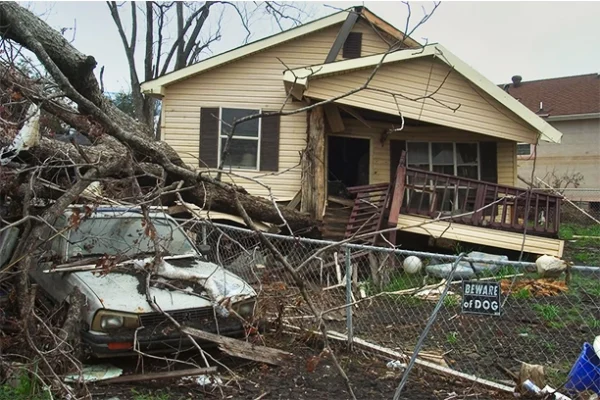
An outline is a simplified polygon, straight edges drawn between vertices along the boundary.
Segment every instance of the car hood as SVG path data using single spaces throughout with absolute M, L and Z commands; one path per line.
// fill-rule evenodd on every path
M 194 308 L 200 308 L 218 304 L 228 301 L 235 302 L 256 296 L 256 293 L 250 285 L 236 275 L 213 263 L 205 262 L 193 257 L 179 259 L 165 257 L 158 265 L 157 274 L 151 278 L 150 296 L 162 310 L 167 311 Z M 117 311 L 140 313 L 154 312 L 147 300 L 146 293 L 146 285 L 145 268 L 151 263 L 152 258 L 131 261 L 135 268 L 127 272 L 113 272 L 103 275 L 87 271 L 73 273 L 71 277 L 85 284 L 98 298 L 104 308 Z

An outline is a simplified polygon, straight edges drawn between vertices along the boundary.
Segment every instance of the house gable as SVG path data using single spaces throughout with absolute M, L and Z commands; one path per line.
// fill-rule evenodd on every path
M 424 47 L 421 51 L 408 50 L 398 51 L 384 56 L 375 55 L 358 59 L 308 67 L 286 72 L 284 82 L 287 89 L 300 99 L 303 95 L 322 100 L 335 98 L 335 102 L 396 115 L 400 113 L 406 117 L 519 142 L 534 143 L 539 139 L 560 143 L 562 134 L 440 45 L 436 44 Z M 365 90 L 360 90 L 372 74 L 377 65 L 381 65 Z
M 201 154 L 210 154 L 209 151 L 200 151 L 200 144 L 201 110 L 205 108 L 240 108 L 267 111 L 278 111 L 285 102 L 284 112 L 300 108 L 304 103 L 293 102 L 287 97 L 281 78 L 286 69 L 324 62 L 343 22 L 341 22 L 329 27 L 250 55 L 171 84 L 165 88 L 163 101 L 161 130 L 163 139 L 177 151 L 186 163 L 200 168 L 202 164 L 199 159 Z M 276 195 L 279 200 L 292 199 L 300 188 L 300 154 L 306 146 L 306 114 L 300 113 L 281 117 L 279 125 L 279 161 L 278 171 L 286 171 L 284 175 L 269 174 L 261 178 L 261 182 L 276 189 Z M 388 44 L 381 37 L 391 38 L 387 34 L 375 31 L 367 22 L 358 22 L 351 31 L 362 32 L 362 55 L 366 56 L 388 50 Z M 250 193 L 265 196 L 269 195 L 267 189 L 254 181 L 242 178 L 261 175 L 263 171 L 252 171 L 234 170 L 237 176 L 233 181 L 245 187 Z M 225 175 L 223 180 L 232 180 Z M 218 151 L 218 147 L 211 150 Z
M 141 88 L 143 93 L 153 96 L 162 97 L 165 93 L 165 87 L 193 76 L 262 51 L 290 42 L 319 31 L 340 24 L 355 15 L 359 16 L 358 20 L 365 22 L 368 26 L 367 42 L 367 48 L 363 55 L 380 53 L 378 51 L 372 52 L 370 47 L 380 48 L 378 41 L 382 40 L 388 44 L 402 40 L 405 47 L 420 48 L 420 44 L 378 17 L 362 6 L 357 6 L 299 26 L 234 49 L 165 75 L 153 80 L 142 83 Z M 369 37 L 376 31 L 378 39 Z M 354 31 L 362 28 L 357 24 L 357 29 L 353 26 Z M 387 51 L 388 45 L 383 51 Z M 306 63 L 302 65 L 310 65 Z

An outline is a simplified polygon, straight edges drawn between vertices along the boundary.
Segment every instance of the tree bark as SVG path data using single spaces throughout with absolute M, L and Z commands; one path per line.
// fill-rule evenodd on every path
M 307 228 L 315 225 L 315 221 L 305 214 L 283 207 L 279 212 L 270 201 L 252 196 L 240 188 L 220 182 L 192 170 L 184 164 L 175 151 L 165 143 L 153 141 L 143 126 L 117 108 L 103 96 L 92 71 L 96 64 L 94 57 L 83 55 L 63 38 L 60 34 L 30 12 L 16 3 L 0 2 L 0 35 L 23 45 L 35 54 L 59 86 L 69 98 L 77 104 L 80 112 L 89 116 L 103 127 L 106 132 L 130 149 L 137 161 L 159 164 L 166 171 L 168 180 L 172 182 L 183 180 L 187 186 L 195 186 L 194 195 L 186 194 L 185 200 L 204 207 L 226 212 L 235 211 L 232 198 L 236 192 L 244 207 L 248 207 L 248 214 L 254 219 L 282 225 L 281 213 L 292 229 Z
M 302 178 L 301 201 L 301 211 L 308 213 L 313 219 L 322 220 L 325 206 L 325 170 L 324 166 L 325 160 L 325 129 L 324 112 L 323 107 L 320 106 L 313 109 L 308 112 L 308 122 L 307 145 L 301 161 Z

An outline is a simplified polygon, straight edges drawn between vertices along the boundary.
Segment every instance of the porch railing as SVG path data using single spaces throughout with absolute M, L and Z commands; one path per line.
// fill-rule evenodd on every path
M 560 225 L 560 197 L 540 191 L 530 191 L 523 188 L 519 188 L 407 167 L 400 164 L 398 168 L 389 218 L 390 224 L 397 223 L 398 214 L 405 214 L 425 216 L 432 218 L 445 217 L 444 219 L 463 224 L 523 233 L 527 225 L 527 233 L 540 236 L 557 237 Z

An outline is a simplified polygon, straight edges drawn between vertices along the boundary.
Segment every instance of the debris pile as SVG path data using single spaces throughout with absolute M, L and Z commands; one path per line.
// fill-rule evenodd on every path
M 531 296 L 536 297 L 556 296 L 568 291 L 568 288 L 565 282 L 546 278 L 542 278 L 538 279 L 523 279 L 513 283 L 510 279 L 501 280 L 501 290 L 504 295 L 509 294 L 509 292 L 514 293 L 521 291 L 527 290 Z

